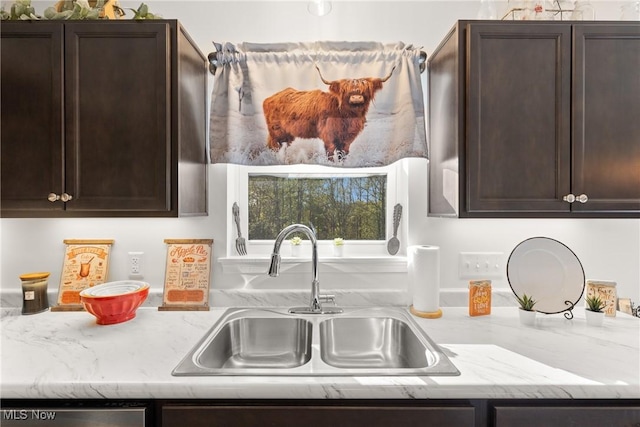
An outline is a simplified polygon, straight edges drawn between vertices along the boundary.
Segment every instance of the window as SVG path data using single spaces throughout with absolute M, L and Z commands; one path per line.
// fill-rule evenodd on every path
M 314 224 L 318 234 L 320 255 L 331 256 L 333 238 L 342 237 L 347 242 L 349 256 L 387 256 L 386 241 L 391 237 L 393 230 L 391 221 L 394 205 L 406 202 L 407 188 L 405 165 L 404 159 L 386 167 L 343 169 L 313 165 L 272 166 L 265 167 L 227 165 L 229 207 L 235 200 L 240 204 L 241 230 L 246 238 L 249 256 L 265 257 L 271 254 L 275 237 L 282 228 L 293 223 Z M 233 243 L 236 237 L 236 230 L 231 219 L 228 228 L 228 255 L 236 256 Z
M 342 174 L 338 175 L 318 174 L 276 174 L 267 172 L 249 173 L 248 180 L 248 236 L 250 240 L 273 240 L 283 228 L 294 223 L 313 224 L 319 240 L 329 240 L 338 237 L 351 241 L 356 240 L 384 240 L 386 236 L 386 193 L 387 175 L 382 173 L 370 174 Z

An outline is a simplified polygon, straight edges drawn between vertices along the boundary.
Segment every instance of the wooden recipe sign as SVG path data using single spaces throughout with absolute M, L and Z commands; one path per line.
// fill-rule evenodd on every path
M 208 299 L 209 298 L 211 261 L 213 239 L 166 239 L 167 250 L 163 304 L 158 310 L 209 310 Z
M 106 282 L 108 273 L 110 249 L 115 240 L 87 240 L 67 239 L 63 241 L 66 245 L 58 297 L 58 305 L 50 309 L 54 311 L 68 311 L 83 310 L 80 298 L 80 291 Z

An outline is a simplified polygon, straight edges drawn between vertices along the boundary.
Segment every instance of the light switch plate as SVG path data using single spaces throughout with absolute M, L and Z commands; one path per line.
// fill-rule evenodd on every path
M 459 277 L 471 279 L 493 279 L 504 277 L 503 252 L 461 252 L 459 255 Z

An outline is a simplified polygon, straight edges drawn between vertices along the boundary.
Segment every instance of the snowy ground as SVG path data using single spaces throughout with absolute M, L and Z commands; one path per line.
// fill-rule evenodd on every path
M 267 136 L 266 123 L 262 114 L 244 115 L 236 111 L 228 111 L 228 117 L 211 115 L 210 126 L 211 158 L 213 163 L 230 163 L 250 165 L 270 165 L 308 163 L 346 167 L 380 166 L 389 164 L 403 157 L 423 157 L 427 155 L 426 139 L 424 135 L 424 121 L 422 117 L 416 120 L 413 114 L 401 113 L 393 115 L 379 114 L 370 110 L 365 128 L 351 145 L 349 155 L 345 158 L 334 162 L 327 158 L 322 141 L 318 139 L 296 139 L 288 147 L 285 143 L 277 153 L 266 146 Z

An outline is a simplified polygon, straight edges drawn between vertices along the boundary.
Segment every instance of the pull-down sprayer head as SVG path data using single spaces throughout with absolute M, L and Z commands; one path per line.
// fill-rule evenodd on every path
M 275 249 L 274 248 L 274 252 L 271 257 L 271 261 L 268 273 L 270 277 L 276 277 L 279 275 L 281 256 L 277 253 L 275 253 Z

